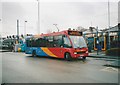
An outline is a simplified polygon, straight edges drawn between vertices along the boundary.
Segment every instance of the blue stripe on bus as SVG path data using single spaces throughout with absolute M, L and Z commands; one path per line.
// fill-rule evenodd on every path
M 42 56 L 48 56 L 41 48 L 37 48 L 36 53 L 37 55 Z
M 40 56 L 50 56 L 48 55 L 39 47 L 27 47 L 25 53 L 28 54 L 32 54 L 33 50 L 35 50 L 37 55 Z

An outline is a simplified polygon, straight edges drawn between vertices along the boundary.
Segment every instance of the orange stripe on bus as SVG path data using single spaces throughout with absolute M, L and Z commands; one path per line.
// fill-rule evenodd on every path
M 52 53 L 48 48 L 42 48 L 44 47 L 40 48 L 48 55 L 52 57 L 58 57 Z

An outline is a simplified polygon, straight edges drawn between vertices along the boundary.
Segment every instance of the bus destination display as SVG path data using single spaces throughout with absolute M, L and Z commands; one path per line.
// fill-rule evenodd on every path
M 69 36 L 70 35 L 81 36 L 82 36 L 82 32 L 78 31 L 68 31 Z

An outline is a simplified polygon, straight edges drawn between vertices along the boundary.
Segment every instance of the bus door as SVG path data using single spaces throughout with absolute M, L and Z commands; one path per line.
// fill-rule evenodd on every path
M 97 46 L 99 45 L 99 48 L 99 49 L 104 50 L 106 50 L 106 37 L 105 36 L 103 37 L 104 36 L 97 38 L 99 39 L 98 41 L 96 36 L 94 39 L 94 50 L 97 50 L 98 48 Z
M 71 48 L 72 46 L 70 42 L 70 41 L 66 35 L 58 35 L 53 37 L 53 47 L 50 47 L 49 49 L 54 55 L 52 56 L 58 57 L 59 55 L 59 58 L 64 58 L 64 53 L 66 52 L 67 48 Z M 52 39 L 50 40 L 52 41 Z M 51 42 L 51 43 L 52 43 L 52 42 Z
M 55 51 L 54 55 L 55 54 L 61 58 L 62 58 L 63 50 L 63 35 L 56 35 L 58 36 L 54 36 L 53 40 L 54 42 L 53 46 L 54 48 L 54 53 Z
M 92 37 L 88 37 L 87 41 L 88 41 L 87 45 L 88 43 L 88 49 L 90 53 L 93 49 L 94 45 L 94 38 Z
M 65 52 L 69 50 L 69 48 L 73 47 L 72 46 L 70 40 L 67 35 L 61 35 L 57 36 L 54 36 L 54 42 L 57 42 L 55 44 L 57 45 L 55 49 L 57 49 L 54 51 L 58 54 L 55 55 L 61 56 L 58 58 L 64 58 L 64 56 Z

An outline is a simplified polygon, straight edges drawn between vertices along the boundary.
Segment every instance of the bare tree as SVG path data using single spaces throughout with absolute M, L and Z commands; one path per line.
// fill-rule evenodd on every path
M 52 29 L 47 29 L 47 33 L 52 33 Z
M 79 26 L 78 25 L 77 30 L 83 32 L 87 30 L 88 29 L 83 28 L 85 27 Z
M 89 27 L 90 32 L 92 33 L 92 37 L 93 37 L 93 33 L 95 29 L 95 27 Z

